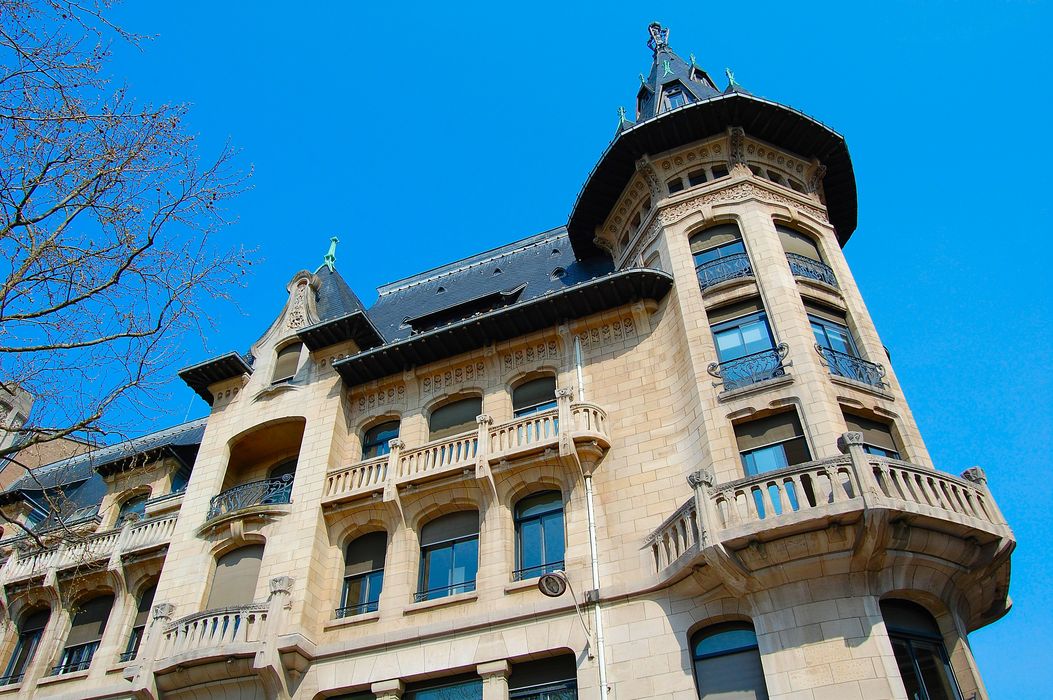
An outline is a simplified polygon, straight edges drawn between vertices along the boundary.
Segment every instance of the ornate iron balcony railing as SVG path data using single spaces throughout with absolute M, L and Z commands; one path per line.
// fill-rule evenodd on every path
M 210 519 L 256 505 L 283 504 L 289 503 L 290 499 L 293 476 L 288 474 L 280 477 L 265 479 L 236 486 L 221 493 L 211 499 L 208 519 Z
M 734 253 L 696 266 L 696 272 L 700 285 L 703 290 L 718 283 L 732 279 L 744 277 L 753 277 L 754 273 L 747 253 Z
M 832 269 L 823 262 L 794 253 L 785 253 L 793 276 L 806 278 L 822 282 L 836 288 L 838 284 Z
M 736 389 L 763 381 L 786 375 L 782 362 L 788 352 L 788 346 L 784 343 L 780 343 L 777 347 L 719 363 L 711 363 L 707 369 L 708 373 L 722 380 L 725 391 Z
M 882 365 L 876 364 L 848 354 L 830 349 L 816 344 L 815 348 L 829 370 L 831 374 L 865 383 L 878 388 L 883 388 L 887 385 L 883 381 L 886 371 Z

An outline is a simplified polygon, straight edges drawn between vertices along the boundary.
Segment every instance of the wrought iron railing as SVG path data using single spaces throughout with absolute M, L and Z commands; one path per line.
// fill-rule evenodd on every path
M 838 284 L 832 269 L 823 262 L 794 253 L 785 253 L 793 276 L 806 278 L 822 282 L 836 288 Z
M 210 519 L 246 508 L 259 505 L 278 504 L 288 504 L 290 500 L 293 476 L 288 474 L 281 476 L 243 484 L 224 491 L 211 499 L 208 519 Z
M 723 386 L 725 391 L 736 389 L 774 378 L 785 376 L 783 361 L 788 352 L 788 346 L 784 343 L 780 343 L 777 347 L 719 363 L 711 363 L 707 369 L 708 373 L 722 380 Z
M 0 676 L 0 686 L 12 685 L 19 683 L 24 679 L 25 674 L 24 672 L 20 672 L 4 676 Z
M 418 591 L 415 595 L 415 601 L 419 602 L 436 599 L 458 594 L 472 592 L 476 590 L 476 581 L 472 580 L 447 586 Z
M 519 581 L 542 576 L 542 575 L 564 570 L 565 562 L 562 560 L 525 568 L 513 570 L 513 580 Z
M 849 354 L 833 350 L 816 344 L 815 348 L 828 368 L 831 374 L 861 382 L 879 388 L 884 388 L 887 384 L 882 380 L 886 373 L 885 368 L 881 365 L 867 361 Z
M 51 669 L 51 675 L 58 675 L 85 670 L 89 668 L 94 655 L 99 645 L 99 640 L 78 645 L 68 647 L 64 650 L 60 663 Z
M 700 285 L 703 290 L 718 283 L 732 279 L 744 277 L 753 277 L 754 273 L 747 253 L 735 253 L 696 266 L 696 272 Z
M 379 600 L 363 602 L 359 604 L 342 607 L 336 609 L 336 618 L 340 619 L 344 618 L 377 611 L 379 607 Z

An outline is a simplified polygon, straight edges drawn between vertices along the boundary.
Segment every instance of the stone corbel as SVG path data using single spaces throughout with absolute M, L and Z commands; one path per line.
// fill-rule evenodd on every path
M 400 438 L 389 439 L 389 450 L 387 471 L 383 494 L 383 502 L 389 506 L 397 514 L 400 521 L 404 523 L 405 519 L 397 485 L 398 470 L 401 452 L 405 447 L 404 441 Z
M 727 164 L 730 171 L 737 174 L 750 174 L 746 162 L 745 145 L 745 135 L 744 130 L 740 127 L 728 127 L 728 151 Z
M 489 414 L 481 414 L 476 417 L 478 428 L 475 473 L 475 478 L 480 481 L 486 481 L 491 488 L 492 495 L 497 496 L 497 490 L 489 462 L 490 444 L 490 427 L 494 420 Z
M 377 700 L 400 700 L 405 689 L 403 682 L 399 679 L 392 679 L 372 683 L 370 690 L 375 696 Z

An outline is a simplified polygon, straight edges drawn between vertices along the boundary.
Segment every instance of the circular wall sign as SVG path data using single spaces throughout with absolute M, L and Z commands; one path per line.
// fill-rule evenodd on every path
M 541 576 L 538 582 L 538 589 L 545 595 L 549 597 L 559 597 L 566 591 L 567 585 L 566 579 L 562 576 L 552 573 Z

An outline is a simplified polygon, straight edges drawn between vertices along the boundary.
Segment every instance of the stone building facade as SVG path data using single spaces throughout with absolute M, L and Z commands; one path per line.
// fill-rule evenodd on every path
M 46 546 L 8 539 L 0 577 L 4 625 L 0 655 L 9 660 L 0 698 L 407 698 L 610 698 L 810 700 L 988 698 L 967 635 L 1006 614 L 1012 536 L 978 467 L 954 477 L 933 465 L 841 249 L 855 228 L 855 182 L 843 137 L 802 113 L 752 95 L 733 81 L 722 91 L 700 67 L 671 51 L 664 28 L 651 25 L 652 70 L 639 89 L 635 121 L 623 115 L 615 138 L 586 182 L 567 225 L 385 286 L 366 309 L 336 270 L 335 242 L 321 267 L 292 275 L 285 307 L 246 356 L 233 352 L 180 372 L 212 409 L 207 418 L 42 469 L 37 484 L 17 483 L 3 497 L 10 514 L 33 488 L 62 492 L 69 505 L 61 515 L 80 536 L 48 539 L 56 514 L 39 529 Z

